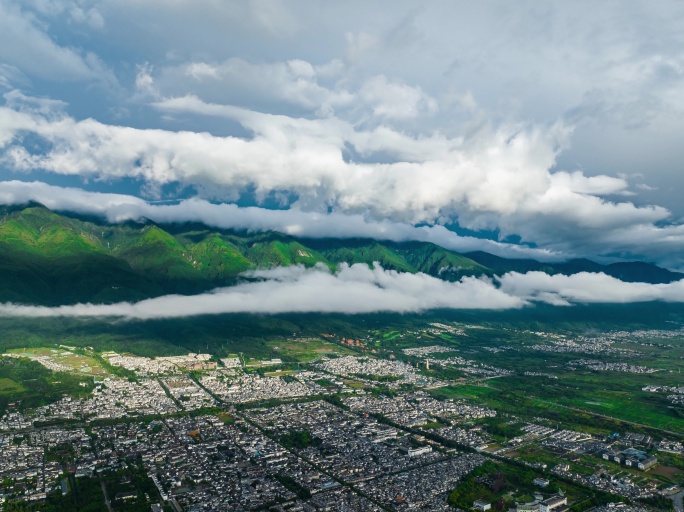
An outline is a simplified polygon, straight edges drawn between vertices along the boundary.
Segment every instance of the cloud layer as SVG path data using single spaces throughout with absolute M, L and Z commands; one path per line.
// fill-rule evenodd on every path
M 566 306 L 573 304 L 610 303 L 629 303 L 658 301 L 679 303 L 684 302 L 684 280 L 666 284 L 628 283 L 602 273 L 588 273 L 584 272 L 568 276 L 557 274 L 552 276 L 542 272 L 530 272 L 525 274 L 509 273 L 497 278 L 500 290 L 510 296 L 517 297 L 527 302 L 538 302 Z
M 684 302 L 684 281 L 660 285 L 623 282 L 603 274 L 582 273 L 571 276 L 552 276 L 539 272 L 507 274 L 494 281 L 467 277 L 456 283 L 447 282 L 424 274 L 408 274 L 357 264 L 352 266 L 342 265 L 335 274 L 322 267 L 308 269 L 298 266 L 248 272 L 244 276 L 255 281 L 194 296 L 169 295 L 134 303 L 121 303 L 109 305 L 82 304 L 56 307 L 46 307 L 0 304 L 0 315 L 10 317 L 118 317 L 137 320 L 186 317 L 200 315 L 234 313 L 339 313 L 354 314 L 380 312 L 421 312 L 432 309 L 497 310 L 520 308 L 539 302 L 560 306 L 568 306 L 575 303 L 624 303 L 653 301 Z
M 158 223 L 175 223 L 196 222 L 223 229 L 245 230 L 251 232 L 275 231 L 294 236 L 306 238 L 368 238 L 393 241 L 421 241 L 434 243 L 451 250 L 462 252 L 481 250 L 505 257 L 519 258 L 528 257 L 544 260 L 563 260 L 566 255 L 520 245 L 500 243 L 495 241 L 459 235 L 441 226 L 428 226 L 416 227 L 408 224 L 386 221 L 369 221 L 360 215 L 328 214 L 295 210 L 273 210 L 255 207 L 239 207 L 234 204 L 216 204 L 197 198 L 182 201 L 177 204 L 154 204 L 130 195 L 89 192 L 77 188 L 57 187 L 40 182 L 0 181 L 0 204 L 19 205 L 32 201 L 38 202 L 53 210 L 100 216 L 112 223 L 119 223 L 131 220 L 136 221 L 146 218 Z
M 479 309 L 505 309 L 523 306 L 524 301 L 497 290 L 491 283 L 473 278 L 467 278 L 458 283 L 451 283 L 423 274 L 399 273 L 359 264 L 351 266 L 342 265 L 338 273 L 332 274 L 322 268 L 306 269 L 297 266 L 250 272 L 247 277 L 264 279 L 259 282 L 246 283 L 191 297 L 172 295 L 142 301 L 134 304 L 124 303 L 109 305 L 84 304 L 52 308 L 0 304 L 0 314 L 7 316 L 27 316 L 31 317 L 64 316 L 91 317 L 110 316 L 137 319 L 167 318 L 226 313 L 263 313 L 322 312 L 328 313 L 415 312 L 438 308 Z
M 160 109 L 176 112 L 191 111 L 233 119 L 252 132 L 251 138 L 220 137 L 204 133 L 171 131 L 106 125 L 90 119 L 79 121 L 62 114 L 44 114 L 31 105 L 22 110 L 0 107 L 0 162 L 20 173 L 40 169 L 59 174 L 106 180 L 129 178 L 140 179 L 151 189 L 171 184 L 194 187 L 205 199 L 237 200 L 243 192 L 254 191 L 257 200 L 280 196 L 288 207 L 302 211 L 361 215 L 368 220 L 415 224 L 456 223 L 472 230 L 497 230 L 502 237 L 513 236 L 551 251 L 582 254 L 617 254 L 640 257 L 646 236 L 657 242 L 647 250 L 657 249 L 658 242 L 671 247 L 674 235 L 655 226 L 671 217 L 663 207 L 638 207 L 628 201 L 612 202 L 604 197 L 628 192 L 626 180 L 607 176 L 588 177 L 580 172 L 551 172 L 559 146 L 567 130 L 562 126 L 524 130 L 512 127 L 480 131 L 474 138 L 450 137 L 437 133 L 428 137 L 413 136 L 383 125 L 365 131 L 337 118 L 314 120 L 258 113 L 235 107 L 207 104 L 192 96 L 154 103 Z M 344 155 L 349 152 L 360 155 L 382 154 L 384 162 L 357 162 Z M 25 147 L 29 138 L 39 138 L 38 150 L 30 151 Z
M 450 2 L 333 3 L 260 1 L 5 0 L 0 6 L 0 86 L 7 102 L 0 110 L 0 179 L 19 176 L 59 183 L 85 181 L 102 191 L 134 181 L 136 195 L 176 199 L 193 190 L 200 199 L 234 202 L 244 193 L 262 203 L 275 198 L 293 211 L 276 224 L 298 225 L 291 218 L 320 215 L 339 232 L 360 230 L 360 225 L 452 225 L 498 235 L 500 240 L 517 240 L 551 254 L 650 260 L 674 268 L 683 268 L 684 231 L 679 193 L 683 186 L 681 133 L 684 129 L 684 10 L 673 0 L 651 5 L 554 1 L 542 4 L 526 0 L 509 4 Z
M 419 226 L 386 220 L 372 220 L 361 214 L 321 213 L 297 209 L 275 210 L 257 207 L 239 207 L 234 204 L 217 204 L 196 197 L 171 204 L 151 203 L 138 197 L 128 195 L 85 191 L 79 188 L 54 186 L 41 182 L 0 181 L 0 204 L 17 205 L 35 200 L 54 210 L 100 216 L 113 223 L 146 218 L 159 223 L 199 222 L 219 228 L 252 231 L 275 231 L 303 238 L 370 238 L 393 241 L 419 241 L 430 242 L 458 252 L 482 251 L 508 258 L 532 258 L 543 261 L 561 261 L 576 257 L 595 257 L 608 253 L 608 260 L 618 260 L 620 255 L 654 260 L 676 269 L 682 269 L 681 252 L 684 248 L 684 225 L 659 226 L 648 224 L 637 224 L 606 231 L 589 246 L 587 240 L 580 241 L 573 238 L 573 233 L 559 225 L 556 226 L 557 235 L 565 237 L 567 243 L 551 249 L 521 245 L 468 236 L 460 236 L 441 225 Z

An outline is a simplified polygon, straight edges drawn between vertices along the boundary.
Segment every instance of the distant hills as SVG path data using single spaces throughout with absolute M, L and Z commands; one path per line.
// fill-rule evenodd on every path
M 483 252 L 460 254 L 430 243 L 420 242 L 392 242 L 364 239 L 301 239 L 273 232 L 255 234 L 221 230 L 198 224 L 160 225 L 151 222 L 111 225 L 99 219 L 56 213 L 38 204 L 32 203 L 18 207 L 0 207 L 0 302 L 52 305 L 82 302 L 107 303 L 122 301 L 134 301 L 170 293 L 192 294 L 235 283 L 239 274 L 247 270 L 299 264 L 310 266 L 321 263 L 333 269 L 342 262 L 370 264 L 377 261 L 385 268 L 405 272 L 422 272 L 448 280 L 457 280 L 464 276 L 498 275 L 511 271 L 524 272 L 538 270 L 553 274 L 571 274 L 583 271 L 605 273 L 629 282 L 665 283 L 681 279 L 684 275 L 642 262 L 620 263 L 605 265 L 582 259 L 559 263 L 545 263 L 534 260 L 505 259 Z

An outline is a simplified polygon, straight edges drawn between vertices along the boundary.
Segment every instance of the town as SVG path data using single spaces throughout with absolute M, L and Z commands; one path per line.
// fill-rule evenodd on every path
M 85 360 L 91 361 L 92 390 L 29 409 L 10 403 L 0 419 L 0 506 L 8 510 L 39 510 L 52 504 L 75 503 L 86 498 L 100 502 L 104 510 L 201 511 L 384 511 L 509 510 L 523 512 L 562 512 L 566 510 L 623 511 L 677 507 L 682 495 L 684 446 L 682 436 L 658 434 L 657 429 L 613 429 L 547 415 L 468 396 L 468 390 L 492 393 L 488 383 L 507 378 L 558 380 L 558 371 L 518 370 L 501 366 L 507 353 L 525 349 L 502 346 L 478 356 L 474 346 L 426 343 L 387 352 L 372 334 L 348 349 L 347 337 L 324 336 L 325 343 L 339 343 L 340 353 L 325 353 L 293 367 L 281 358 L 259 359 L 233 355 L 219 358 L 201 353 L 153 358 L 110 351 L 99 355 L 73 347 L 9 354 L 13 360 L 28 359 L 52 371 L 83 372 Z M 582 359 L 567 361 L 568 372 L 613 370 L 652 374 L 653 368 Z M 411 334 L 413 340 L 426 336 L 466 338 L 468 330 L 436 324 Z M 645 393 L 681 396 L 682 386 L 644 385 Z M 550 347 L 571 346 L 568 342 L 546 335 Z M 618 346 L 611 356 L 627 354 Z M 94 359 L 103 361 L 101 368 L 94 368 Z

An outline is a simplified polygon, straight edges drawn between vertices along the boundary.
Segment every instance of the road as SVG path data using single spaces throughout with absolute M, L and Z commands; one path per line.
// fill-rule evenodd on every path
M 101 476 L 99 477 L 100 481 L 102 490 L 105 500 L 105 504 L 109 512 L 113 512 L 113 509 L 111 505 L 111 502 L 108 496 L 106 487 L 104 482 Z
M 677 494 L 672 496 L 671 499 L 673 500 L 674 508 L 676 512 L 684 512 L 684 490 L 683 490 L 678 493 Z

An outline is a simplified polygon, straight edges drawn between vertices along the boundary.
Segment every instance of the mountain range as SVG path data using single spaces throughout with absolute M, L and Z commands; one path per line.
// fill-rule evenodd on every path
M 483 252 L 460 254 L 430 243 L 420 242 L 393 242 L 365 239 L 301 239 L 275 232 L 257 233 L 226 231 L 199 224 L 179 224 L 159 225 L 149 221 L 109 224 L 100 219 L 54 212 L 36 202 L 20 206 L 0 206 L 0 302 L 47 305 L 70 304 L 81 302 L 105 303 L 139 300 L 171 293 L 191 294 L 237 283 L 240 273 L 248 270 L 300 264 L 310 266 L 320 263 L 333 269 L 342 262 L 371 264 L 376 261 L 385 268 L 405 272 L 421 272 L 448 280 L 457 280 L 464 276 L 489 276 L 512 272 L 542 271 L 551 274 L 573 274 L 579 272 L 602 272 L 628 282 L 666 283 L 682 279 L 684 275 L 642 262 L 629 262 L 604 265 L 585 259 L 576 259 L 559 263 L 540 262 L 532 259 L 507 259 Z

